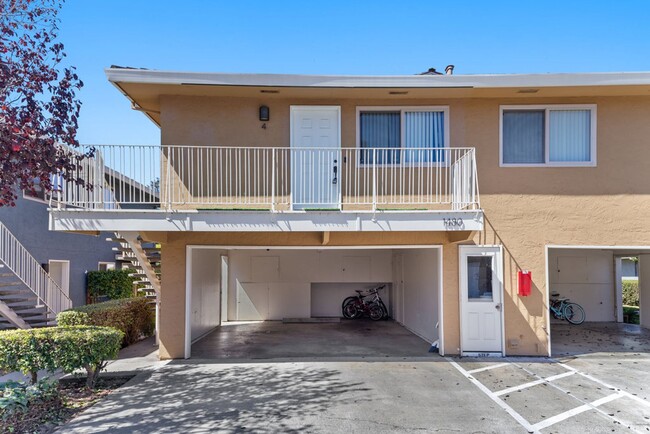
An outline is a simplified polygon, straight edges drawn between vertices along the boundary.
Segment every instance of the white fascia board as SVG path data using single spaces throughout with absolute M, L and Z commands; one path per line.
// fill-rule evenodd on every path
M 483 214 L 482 210 L 460 211 L 437 211 L 429 212 L 419 211 L 379 212 L 375 213 L 357 212 L 295 212 L 277 213 L 252 211 L 248 212 L 221 211 L 179 211 L 169 212 L 157 210 L 65 210 L 51 209 L 50 214 L 50 230 L 59 231 L 96 231 L 119 232 L 123 231 L 202 232 L 348 232 L 371 231 L 377 232 L 400 231 L 478 231 L 483 229 Z
M 107 68 L 105 72 L 109 81 L 113 83 L 145 83 L 152 84 L 273 87 L 352 88 L 476 88 L 551 87 L 594 86 L 619 86 L 650 85 L 650 72 L 576 73 L 461 75 L 399 75 L 387 76 L 333 75 L 262 74 L 238 73 L 211 73 L 166 71 L 139 69 Z

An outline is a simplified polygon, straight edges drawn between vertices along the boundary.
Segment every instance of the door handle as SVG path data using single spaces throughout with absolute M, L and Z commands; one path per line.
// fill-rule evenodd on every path
M 337 164 L 338 160 L 335 159 L 334 161 L 333 172 L 333 177 L 332 184 L 337 184 L 338 180 L 337 178 L 338 168 Z
M 503 304 L 499 303 L 495 305 L 495 309 L 500 311 L 502 307 L 502 305 Z

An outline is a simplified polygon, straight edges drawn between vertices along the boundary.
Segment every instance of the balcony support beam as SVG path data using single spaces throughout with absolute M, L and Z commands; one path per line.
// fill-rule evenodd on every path
M 50 211 L 50 229 L 57 231 L 102 231 L 115 232 L 136 231 L 169 232 L 352 232 L 430 231 L 458 232 L 483 230 L 483 212 L 479 210 L 441 211 L 398 211 L 354 212 L 324 211 L 273 213 L 266 211 L 210 211 L 194 210 L 170 212 L 158 210 L 99 210 L 63 209 Z

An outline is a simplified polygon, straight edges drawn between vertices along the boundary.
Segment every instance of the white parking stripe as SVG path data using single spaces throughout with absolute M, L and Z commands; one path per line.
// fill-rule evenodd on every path
M 539 380 L 531 381 L 531 382 L 511 387 L 495 392 L 494 392 L 496 396 L 500 396 L 520 390 L 521 390 L 545 383 L 546 381 L 545 379 L 541 379 Z
M 574 368 L 569 366 L 562 363 L 557 363 L 561 366 L 568 370 L 573 371 L 582 376 L 607 388 L 618 391 L 627 397 L 645 405 L 650 407 L 650 402 L 636 396 L 626 391 L 623 391 L 616 387 L 594 377 L 589 374 L 584 373 Z
M 587 404 L 582 405 L 573 409 L 544 420 L 532 426 L 535 430 L 539 430 L 543 429 L 567 419 L 571 417 L 587 411 L 592 410 L 599 406 L 624 396 L 623 393 L 618 392 Z
M 576 372 L 570 371 L 568 372 L 536 380 L 516 386 L 511 387 L 495 392 L 495 396 L 500 396 L 535 386 L 541 384 L 570 376 L 576 374 Z
M 573 375 L 574 375 L 578 372 L 572 371 L 570 371 L 565 373 L 554 375 L 555 376 L 546 377 L 545 380 L 549 382 L 559 379 L 567 377 Z
M 499 364 L 493 365 L 481 368 L 466 371 L 467 373 L 472 374 L 485 371 L 502 367 L 508 366 L 511 364 L 509 363 L 501 363 Z
M 526 419 L 491 391 L 479 381 L 473 377 L 470 373 L 461 367 L 458 363 L 447 357 L 446 360 L 471 382 L 476 386 L 492 400 L 503 409 L 530 433 L 539 433 Z

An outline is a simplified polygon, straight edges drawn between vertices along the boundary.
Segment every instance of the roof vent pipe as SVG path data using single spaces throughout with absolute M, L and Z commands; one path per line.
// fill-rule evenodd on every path
M 453 75 L 454 65 L 449 64 L 451 65 L 446 66 L 445 71 L 446 75 Z

